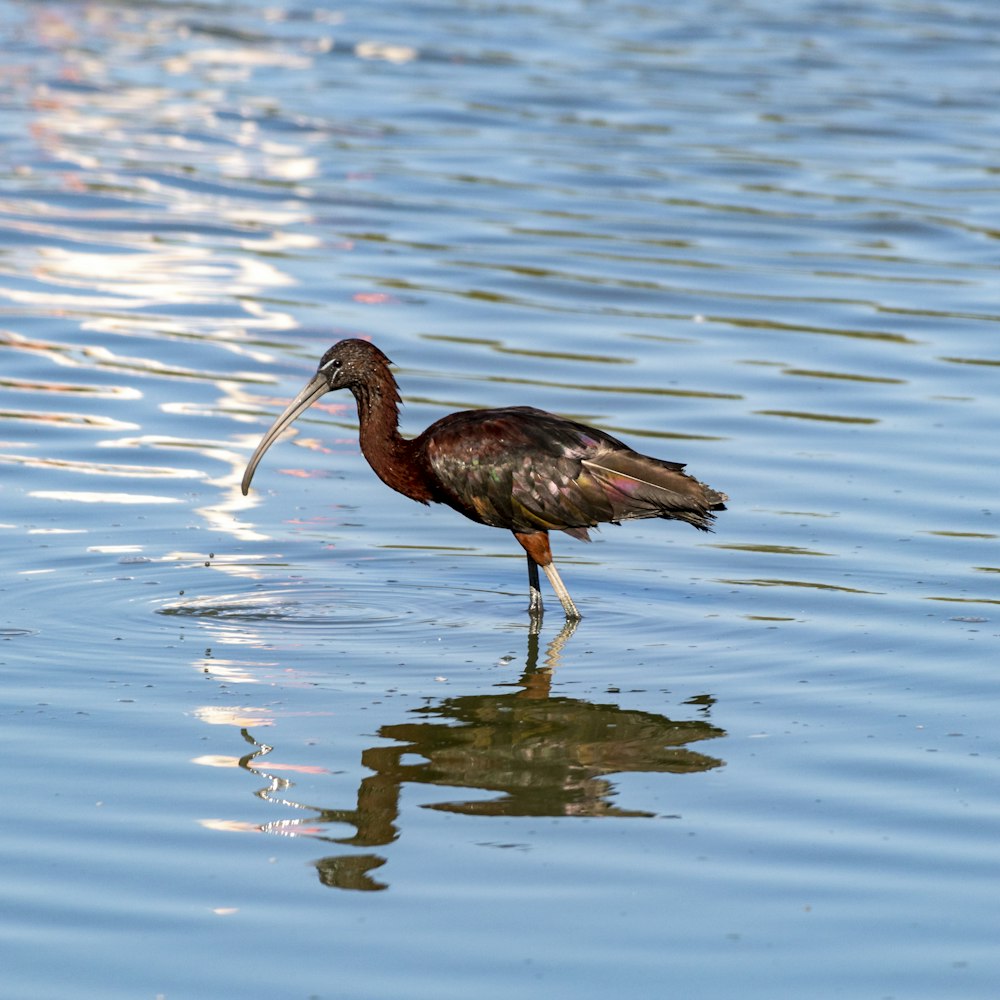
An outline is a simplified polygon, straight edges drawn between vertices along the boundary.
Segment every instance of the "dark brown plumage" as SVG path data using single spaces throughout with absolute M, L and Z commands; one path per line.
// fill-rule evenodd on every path
M 264 435 L 248 464 L 241 486 L 245 495 L 260 459 L 281 432 L 316 399 L 331 390 L 350 389 L 357 402 L 361 451 L 376 474 L 391 488 L 421 503 L 441 502 L 480 523 L 511 530 L 527 553 L 532 617 L 541 616 L 542 603 L 537 570 L 541 565 L 570 620 L 581 617 L 552 562 L 548 531 L 561 530 L 581 540 L 589 540 L 588 529 L 601 523 L 653 517 L 681 520 L 707 531 L 727 497 L 683 472 L 684 465 L 643 456 L 603 431 L 528 406 L 455 412 L 439 420 L 414 439 L 401 438 L 398 428 L 399 393 L 386 356 L 375 346 L 362 340 L 344 340 L 326 351 L 315 375 Z

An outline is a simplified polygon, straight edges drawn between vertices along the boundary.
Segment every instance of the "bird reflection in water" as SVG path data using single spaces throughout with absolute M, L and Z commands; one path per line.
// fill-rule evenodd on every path
M 724 736 L 726 732 L 703 719 L 676 721 L 658 714 L 551 694 L 552 669 L 573 627 L 569 626 L 547 647 L 544 666 L 538 666 L 538 635 L 530 635 L 525 671 L 509 693 L 450 697 L 412 710 L 409 721 L 381 726 L 378 737 L 393 740 L 396 745 L 371 747 L 362 753 L 361 763 L 373 773 L 362 779 L 354 808 L 324 808 L 297 803 L 285 797 L 294 783 L 267 772 L 265 758 L 272 748 L 243 733 L 255 749 L 240 760 L 241 766 L 269 782 L 258 794 L 268 801 L 311 811 L 308 820 L 282 820 L 262 827 L 269 832 L 315 836 L 326 841 L 363 849 L 385 846 L 398 838 L 399 799 L 404 783 L 492 792 L 492 798 L 450 796 L 426 807 L 455 813 L 509 817 L 578 816 L 654 817 L 655 812 L 617 807 L 612 774 L 649 772 L 690 773 L 723 766 L 723 761 L 689 749 L 688 744 Z M 321 882 L 331 887 L 372 891 L 388 887 L 370 874 L 387 860 L 376 852 L 327 856 L 315 862 Z M 354 834 L 341 838 L 320 834 L 317 829 L 331 823 L 353 826 Z M 715 700 L 706 694 L 685 702 L 707 715 Z

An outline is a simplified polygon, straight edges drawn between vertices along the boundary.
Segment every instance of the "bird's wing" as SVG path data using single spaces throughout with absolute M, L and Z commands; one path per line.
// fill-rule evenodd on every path
M 421 436 L 427 458 L 439 486 L 439 500 L 480 522 L 517 531 L 563 530 L 586 540 L 588 527 L 629 518 L 658 517 L 679 518 L 705 528 L 711 519 L 706 487 L 681 471 L 684 466 L 641 456 L 605 432 L 533 408 L 518 407 L 496 410 L 466 411 L 445 417 Z
M 565 421 L 543 411 L 523 407 L 463 412 L 449 415 L 427 429 L 419 439 L 437 486 L 436 499 L 485 524 L 521 531 L 581 528 L 596 524 L 603 518 L 587 511 L 572 485 L 581 468 L 579 457 L 567 453 L 580 443 L 566 440 Z

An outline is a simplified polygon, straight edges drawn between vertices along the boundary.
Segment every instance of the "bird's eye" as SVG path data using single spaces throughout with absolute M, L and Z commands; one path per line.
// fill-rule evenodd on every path
M 339 359 L 335 359 L 332 364 L 333 369 L 340 369 L 342 366 L 342 361 Z

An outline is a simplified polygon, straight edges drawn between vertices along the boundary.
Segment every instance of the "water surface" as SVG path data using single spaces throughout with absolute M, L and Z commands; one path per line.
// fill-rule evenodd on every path
M 997 12 L 986 2 L 855 4 L 528 4 L 0 3 L 0 131 L 6 152 L 0 172 L 0 704 L 8 790 L 0 848 L 6 892 L 2 992 L 12 997 L 440 997 L 579 996 L 991 998 L 998 976 L 999 749 L 994 710 L 998 641 L 997 406 Z M 590 545 L 554 537 L 556 559 L 585 619 L 571 635 L 552 606 L 540 637 L 528 635 L 523 555 L 507 535 L 389 493 L 360 458 L 351 399 L 328 396 L 266 458 L 246 499 L 238 484 L 252 447 L 331 342 L 346 335 L 372 338 L 398 365 L 407 434 L 457 407 L 525 403 L 586 420 L 689 469 L 733 498 L 712 536 L 660 521 L 605 528 Z

